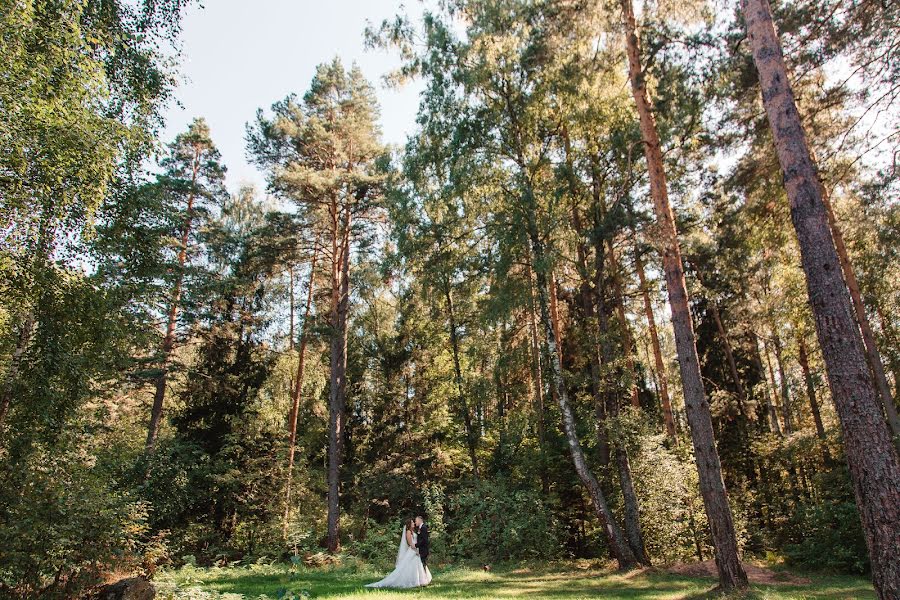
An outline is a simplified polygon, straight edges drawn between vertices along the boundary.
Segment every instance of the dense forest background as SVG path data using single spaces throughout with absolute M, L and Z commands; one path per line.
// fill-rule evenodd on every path
M 413 76 L 425 82 L 415 132 L 403 148 L 382 145 L 372 83 L 336 58 L 285 98 L 260 98 L 260 112 L 246 125 L 247 155 L 266 176 L 267 188 L 228 193 L 214 135 L 200 116 L 175 140 L 159 140 L 161 108 L 172 99 L 182 0 L 0 0 L 0 594 L 13 597 L 72 597 L 113 569 L 152 573 L 159 565 L 345 552 L 376 560 L 392 553 L 402 519 L 424 512 L 433 528 L 433 560 L 462 563 L 604 557 L 624 566 L 717 558 L 723 586 L 741 586 L 736 554 L 783 559 L 796 566 L 872 575 L 883 598 L 900 589 L 897 570 L 900 355 L 900 218 L 897 159 L 900 148 L 900 4 L 868 0 L 783 0 L 771 6 L 793 93 L 787 105 L 765 29 L 766 1 L 691 2 L 452 0 L 430 5 L 420 20 L 400 16 L 364 32 L 370 45 L 399 53 L 404 67 L 387 77 L 394 86 Z M 812 191 L 796 184 L 806 155 L 814 159 L 821 184 Z M 791 107 L 796 106 L 810 152 L 787 140 Z M 807 224 L 824 224 L 828 243 L 812 243 Z

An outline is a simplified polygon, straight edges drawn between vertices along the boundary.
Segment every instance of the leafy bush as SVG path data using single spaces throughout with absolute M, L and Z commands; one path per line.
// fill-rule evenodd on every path
M 562 547 L 558 535 L 558 528 L 543 498 L 536 491 L 512 489 L 505 481 L 495 480 L 489 484 L 483 483 L 459 491 L 449 499 L 446 540 L 449 555 L 458 559 L 487 561 L 510 560 L 533 558 L 549 559 L 561 555 Z
M 696 560 L 701 553 L 705 559 L 712 556 L 712 549 L 708 537 L 708 524 L 699 488 L 697 471 L 685 447 L 673 450 L 666 447 L 663 436 L 646 436 L 641 438 L 637 451 L 632 453 L 632 468 L 636 490 L 641 503 L 641 523 L 648 552 L 654 559 L 666 561 Z
M 386 567 L 394 562 L 403 525 L 402 520 L 381 524 L 369 519 L 366 524 L 365 535 L 356 540 L 349 549 L 351 553 L 371 561 L 381 567 Z
M 801 538 L 800 542 L 786 545 L 785 552 L 789 563 L 806 568 L 856 574 L 868 573 L 870 565 L 857 507 L 854 501 L 848 475 L 846 469 L 821 476 L 824 480 L 822 487 L 827 497 L 802 504 L 797 515 L 795 530 Z
M 76 456 L 59 453 L 58 447 L 54 452 L 35 451 L 26 464 L 18 463 L 15 473 L 4 472 L 0 504 L 0 595 L 17 598 L 75 598 L 81 590 L 97 583 L 105 571 L 136 566 L 145 529 L 146 506 L 110 488 L 104 476 Z

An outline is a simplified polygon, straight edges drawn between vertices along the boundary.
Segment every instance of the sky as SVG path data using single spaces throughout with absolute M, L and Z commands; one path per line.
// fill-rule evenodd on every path
M 395 52 L 365 48 L 363 33 L 368 22 L 376 25 L 402 11 L 402 0 L 206 0 L 205 7 L 194 5 L 185 14 L 182 33 L 183 51 L 180 68 L 181 82 L 175 93 L 176 102 L 167 109 L 163 141 L 169 142 L 196 117 L 205 117 L 210 127 L 212 136 L 228 169 L 227 185 L 234 192 L 242 183 L 252 183 L 262 192 L 265 187 L 264 175 L 248 162 L 245 153 L 245 124 L 254 118 L 258 108 L 267 108 L 290 93 L 305 94 L 317 66 L 338 56 L 348 68 L 355 61 L 375 88 L 381 109 L 383 141 L 400 145 L 414 129 L 420 84 L 413 82 L 397 90 L 387 88 L 380 78 L 400 63 Z

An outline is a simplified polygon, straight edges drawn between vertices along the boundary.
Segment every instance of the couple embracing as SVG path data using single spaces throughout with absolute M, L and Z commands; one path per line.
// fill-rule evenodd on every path
M 394 570 L 380 581 L 365 586 L 371 588 L 410 588 L 428 585 L 433 579 L 427 565 L 427 561 L 430 551 L 429 529 L 422 516 L 418 516 L 414 519 L 409 519 L 406 523 L 403 530 Z

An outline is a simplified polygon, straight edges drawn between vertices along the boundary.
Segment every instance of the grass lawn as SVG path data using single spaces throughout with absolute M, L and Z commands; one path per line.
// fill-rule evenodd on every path
M 496 570 L 491 572 L 453 567 L 435 569 L 432 586 L 406 591 L 366 590 L 363 585 L 381 578 L 382 574 L 369 567 L 352 565 L 338 568 L 309 569 L 280 564 L 205 569 L 189 567 L 156 575 L 160 600 L 232 600 L 260 598 L 362 598 L 373 600 L 414 598 L 424 600 L 451 598 L 478 600 L 513 598 L 522 600 L 607 598 L 612 599 L 695 599 L 719 597 L 714 594 L 715 579 L 674 574 L 657 569 L 624 573 L 595 569 L 565 569 L 561 566 Z M 753 600 L 774 599 L 857 599 L 876 598 L 870 582 L 862 578 L 808 575 L 805 583 L 788 583 L 754 584 L 750 593 L 739 597 Z

